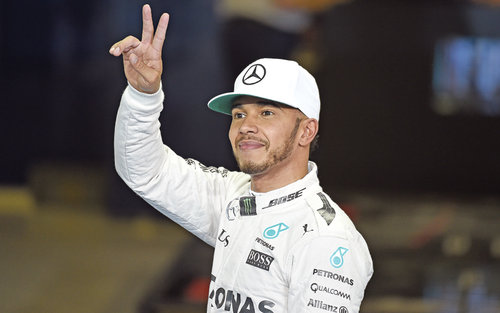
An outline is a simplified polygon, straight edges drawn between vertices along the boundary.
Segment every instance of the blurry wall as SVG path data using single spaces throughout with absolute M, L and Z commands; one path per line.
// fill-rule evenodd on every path
M 435 48 L 439 40 L 453 36 L 500 38 L 500 9 L 483 6 L 475 6 L 470 3 L 453 1 L 355 1 L 348 5 L 335 8 L 322 17 L 321 65 L 317 73 L 322 99 L 322 117 L 320 131 L 320 150 L 317 157 L 321 166 L 320 174 L 323 184 L 331 185 L 334 189 L 383 189 L 399 191 L 409 190 L 463 193 L 498 193 L 500 184 L 500 174 L 498 134 L 500 134 L 500 117 L 475 114 L 440 115 L 432 108 L 433 94 L 432 86 Z
M 317 53 L 318 65 L 316 73 L 323 100 L 320 149 L 313 157 L 320 165 L 323 184 L 338 189 L 378 188 L 396 190 L 430 190 L 452 192 L 498 193 L 500 178 L 498 134 L 500 118 L 479 116 L 440 116 L 431 109 L 433 56 L 436 40 L 451 35 L 500 37 L 500 13 L 498 9 L 459 1 L 369 1 L 357 0 L 322 13 L 318 17 L 320 37 Z M 22 1 L 2 1 L 0 30 L 1 102 L 0 129 L 2 173 L 0 183 L 25 183 L 30 166 L 42 160 L 96 163 L 112 170 L 112 141 L 114 117 L 125 82 L 120 60 L 110 57 L 107 52 L 111 44 L 129 34 L 140 36 L 142 1 Z M 226 134 L 228 119 L 207 109 L 205 104 L 212 96 L 230 89 L 218 43 L 217 18 L 212 10 L 213 2 L 199 0 L 179 1 L 150 1 L 156 22 L 162 11 L 170 12 L 172 17 L 166 39 L 164 87 L 167 104 L 161 120 L 165 139 L 180 155 L 198 158 L 205 163 L 235 168 Z
M 126 85 L 121 60 L 110 56 L 107 51 L 112 44 L 128 35 L 140 37 L 142 24 L 141 13 L 142 1 L 75 1 L 65 0 L 37 1 L 25 0 L 21 1 L 2 1 L 0 36 L 2 48 L 0 56 L 2 93 L 0 123 L 0 138 L 4 144 L 0 156 L 2 167 L 0 183 L 22 184 L 26 182 L 33 165 L 42 162 L 78 163 L 104 166 L 113 172 L 112 141 L 115 115 L 122 92 Z M 217 25 L 212 2 L 199 0 L 181 1 L 149 1 L 153 9 L 155 23 L 163 11 L 172 15 L 164 51 L 165 69 L 163 80 L 168 112 L 162 115 L 162 131 L 167 142 L 182 155 L 188 155 L 209 163 L 220 163 L 234 167 L 226 135 L 228 119 L 208 110 L 206 104 L 210 97 L 229 88 L 225 83 L 223 63 L 219 60 Z

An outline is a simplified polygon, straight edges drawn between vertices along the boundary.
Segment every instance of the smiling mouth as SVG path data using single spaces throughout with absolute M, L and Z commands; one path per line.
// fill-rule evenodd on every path
M 245 151 L 249 151 L 259 149 L 266 146 L 267 145 L 263 142 L 259 140 L 253 139 L 243 139 L 239 141 L 238 140 L 237 146 L 240 150 Z
M 253 141 L 243 141 L 238 144 L 239 149 L 244 151 L 251 150 L 255 150 L 264 147 L 264 146 L 262 143 Z

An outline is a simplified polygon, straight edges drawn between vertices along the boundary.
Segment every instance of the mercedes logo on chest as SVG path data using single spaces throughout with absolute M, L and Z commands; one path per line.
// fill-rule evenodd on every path
M 250 66 L 246 72 L 245 73 L 242 80 L 244 84 L 248 85 L 252 85 L 257 83 L 261 81 L 265 76 L 266 74 L 266 70 L 264 66 L 260 64 L 255 64 L 251 66 Z

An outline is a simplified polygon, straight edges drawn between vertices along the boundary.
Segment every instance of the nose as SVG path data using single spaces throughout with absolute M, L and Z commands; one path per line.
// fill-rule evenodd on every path
M 239 133 L 243 134 L 247 134 L 250 133 L 254 134 L 258 132 L 258 129 L 257 124 L 255 118 L 250 115 L 247 115 L 243 120 L 242 118 L 241 123 L 239 129 Z

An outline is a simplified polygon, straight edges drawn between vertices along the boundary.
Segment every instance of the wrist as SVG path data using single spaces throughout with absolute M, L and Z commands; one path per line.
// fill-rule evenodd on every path
M 161 91 L 161 85 L 162 87 L 161 80 L 155 88 L 151 88 L 151 90 L 145 90 L 141 88 L 137 88 L 130 83 L 130 81 L 127 81 L 128 85 L 134 93 L 136 93 L 143 96 L 154 96 L 160 93 Z

